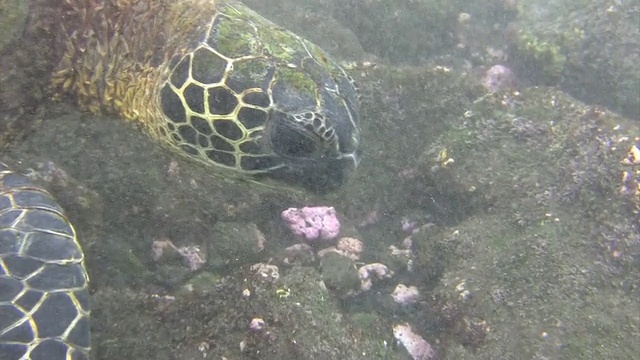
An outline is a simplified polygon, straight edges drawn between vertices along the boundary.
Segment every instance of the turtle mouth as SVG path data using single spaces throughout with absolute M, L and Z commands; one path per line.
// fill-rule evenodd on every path
M 353 169 L 353 161 L 349 159 L 335 159 L 334 161 L 314 164 L 297 165 L 293 166 L 287 165 L 274 169 L 267 173 L 257 175 L 255 179 L 261 182 L 268 183 L 263 177 L 267 177 L 275 182 L 287 184 L 291 188 L 304 190 L 319 195 L 323 195 L 336 190 L 343 186 L 346 182 L 350 173 Z
M 358 165 L 360 156 L 355 150 L 346 152 L 341 149 L 348 143 L 347 150 L 356 149 L 356 144 L 352 144 L 358 137 L 351 134 L 339 134 L 329 121 L 320 114 L 313 112 L 305 112 L 297 114 L 289 114 L 276 110 L 272 112 L 267 130 L 267 136 L 272 151 L 282 160 L 283 166 L 271 171 L 268 176 L 274 179 L 294 185 L 301 186 L 316 193 L 325 193 L 338 188 L 345 183 L 349 173 Z

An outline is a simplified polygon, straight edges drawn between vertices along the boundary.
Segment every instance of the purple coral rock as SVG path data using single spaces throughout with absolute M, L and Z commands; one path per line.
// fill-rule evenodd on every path
M 314 240 L 319 239 L 326 240 L 330 240 L 336 237 L 340 230 L 340 223 L 337 217 L 336 210 L 332 207 L 304 207 L 300 209 L 296 208 L 290 208 L 282 212 L 282 218 L 286 221 L 287 225 L 295 235 L 301 236 L 307 240 Z
M 482 82 L 486 89 L 493 92 L 512 88 L 515 85 L 516 81 L 515 75 L 513 73 L 510 68 L 502 65 L 494 65 L 486 72 Z

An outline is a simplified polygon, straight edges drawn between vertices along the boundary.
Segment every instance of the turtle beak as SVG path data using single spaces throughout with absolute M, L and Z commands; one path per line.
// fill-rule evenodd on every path
M 286 166 L 273 170 L 266 174 L 269 178 L 278 182 L 284 183 L 291 187 L 302 189 L 318 195 L 322 195 L 336 190 L 345 184 L 351 172 L 355 167 L 353 158 L 343 158 L 341 159 L 327 159 L 326 161 L 318 162 L 314 161 L 303 164 L 298 163 L 293 166 Z

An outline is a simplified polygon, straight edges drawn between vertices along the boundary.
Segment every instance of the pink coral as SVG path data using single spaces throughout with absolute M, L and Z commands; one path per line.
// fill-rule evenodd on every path
M 415 230 L 419 227 L 419 223 L 416 221 L 406 217 L 401 218 L 401 227 L 403 231 L 408 232 L 412 232 Z
M 413 304 L 417 302 L 420 298 L 419 290 L 415 286 L 411 286 L 407 287 L 406 285 L 402 284 L 398 284 L 391 295 L 394 301 L 398 304 L 405 306 Z
M 486 89 L 493 92 L 512 88 L 516 84 L 516 79 L 511 69 L 505 66 L 501 65 L 494 65 L 486 72 L 482 82 Z
M 438 360 L 439 358 L 437 353 L 429 343 L 418 334 L 414 333 L 410 325 L 406 323 L 394 325 L 393 329 L 394 337 L 402 344 L 411 356 L 413 360 Z
M 340 230 L 340 223 L 337 217 L 336 210 L 332 207 L 304 207 L 300 209 L 296 208 L 290 208 L 282 212 L 282 218 L 286 221 L 287 225 L 295 235 L 300 236 L 307 240 L 314 240 L 319 239 L 326 240 L 330 240 L 336 237 Z
M 266 325 L 265 321 L 262 319 L 257 317 L 252 319 L 249 325 L 249 329 L 253 331 L 260 331 L 264 329 Z
M 362 266 L 358 269 L 359 277 L 361 281 L 361 291 L 365 292 L 370 290 L 373 284 L 373 280 L 381 280 L 390 278 L 393 276 L 393 272 L 386 265 L 379 263 L 371 263 Z
M 318 251 L 317 255 L 322 258 L 329 253 L 335 253 L 349 258 L 354 261 L 359 260 L 361 252 L 363 251 L 363 245 L 361 241 L 357 239 L 348 237 L 344 237 L 339 239 L 337 245 L 328 247 Z
M 169 249 L 181 256 L 185 264 L 191 271 L 195 271 L 201 268 L 206 262 L 206 257 L 199 247 L 194 245 L 178 247 L 174 245 L 172 241 L 166 238 L 160 238 L 154 240 L 152 244 L 152 251 L 151 256 L 154 261 L 160 261 L 165 254 L 165 250 Z
M 344 255 L 354 260 L 358 260 L 363 250 L 363 243 L 359 240 L 354 238 L 348 237 L 341 237 L 338 241 L 336 248 Z

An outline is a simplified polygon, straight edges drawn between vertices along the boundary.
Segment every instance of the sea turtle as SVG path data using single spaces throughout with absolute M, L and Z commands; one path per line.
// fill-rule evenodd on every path
M 50 75 L 46 80 L 53 96 L 69 100 L 90 111 L 114 114 L 140 124 L 149 135 L 181 154 L 206 166 L 222 177 L 287 188 L 302 188 L 320 193 L 339 187 L 359 161 L 358 105 L 355 85 L 344 69 L 319 47 L 262 17 L 241 3 L 227 0 L 32 0 L 26 27 L 45 35 L 44 48 L 34 52 L 43 58 L 32 59 L 39 69 L 46 69 Z M 83 254 L 72 226 L 50 194 L 0 163 L 0 359 L 84 359 L 89 357 L 89 312 L 87 290 L 88 279 L 83 263 Z M 15 128 L 15 123 L 0 122 L 3 137 Z M 0 108 L 4 100 L 0 91 Z

